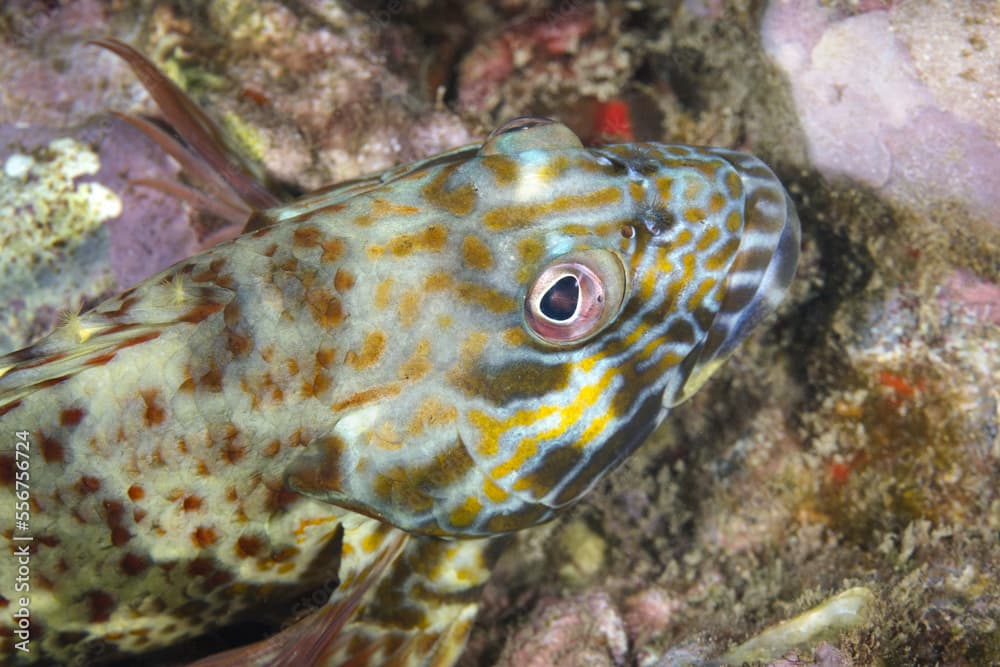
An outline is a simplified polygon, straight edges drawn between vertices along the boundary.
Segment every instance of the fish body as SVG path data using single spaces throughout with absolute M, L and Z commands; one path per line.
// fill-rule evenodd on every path
M 551 120 L 522 119 L 498 128 L 481 147 L 462 149 L 315 194 L 263 212 L 254 230 L 184 261 L 77 317 L 35 345 L 0 358 L 1 504 L 14 508 L 20 490 L 28 489 L 30 520 L 2 534 L 12 554 L 30 543 L 30 654 L 17 650 L 17 559 L 0 559 L 3 643 L 8 663 L 99 663 L 176 644 L 235 621 L 281 609 L 336 628 L 291 664 L 451 664 L 460 652 L 496 551 L 490 538 L 544 522 L 579 499 L 642 442 L 675 403 L 690 395 L 782 297 L 798 261 L 799 227 L 791 201 L 771 171 L 755 157 L 732 151 L 650 143 L 585 148 L 567 128 Z M 23 433 L 25 456 L 16 453 L 11 438 Z

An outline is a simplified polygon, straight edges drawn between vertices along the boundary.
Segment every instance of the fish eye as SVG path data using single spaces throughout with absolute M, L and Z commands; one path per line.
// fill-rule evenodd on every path
M 606 327 L 620 311 L 627 290 L 626 269 L 617 254 L 606 250 L 590 250 L 571 253 L 558 257 L 543 268 L 529 286 L 524 303 L 524 318 L 527 329 L 535 338 L 550 345 L 561 346 L 582 342 L 594 336 Z

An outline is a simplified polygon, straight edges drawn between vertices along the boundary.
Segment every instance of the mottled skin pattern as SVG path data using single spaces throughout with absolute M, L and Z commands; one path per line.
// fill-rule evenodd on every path
M 78 318 L 30 348 L 0 358 L 1 506 L 15 506 L 12 433 L 27 430 L 31 444 L 32 654 L 16 658 L 93 663 L 173 644 L 234 620 L 336 588 L 329 606 L 341 631 L 300 664 L 451 664 L 460 652 L 493 558 L 492 541 L 484 538 L 535 525 L 576 501 L 639 445 L 674 404 L 694 391 L 784 294 L 798 257 L 798 222 L 786 194 L 766 165 L 745 153 L 646 143 L 587 149 L 562 124 L 525 121 L 501 128 L 484 144 L 332 189 L 260 214 L 250 232 L 174 266 Z M 539 276 L 568 257 L 598 258 L 598 280 L 616 284 L 621 298 L 604 303 L 600 325 L 575 343 L 547 342 L 526 323 L 526 296 Z M 0 595 L 12 601 L 15 559 L 0 558 Z M 11 653 L 13 618 L 2 615 L 4 654 Z M 11 551 L 19 545 L 9 524 L 2 533 Z M 266 664 L 223 657 L 209 664 Z

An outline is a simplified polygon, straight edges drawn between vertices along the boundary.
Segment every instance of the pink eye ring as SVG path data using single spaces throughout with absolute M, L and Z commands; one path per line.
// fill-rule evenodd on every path
M 524 302 L 524 317 L 526 328 L 535 339 L 552 346 L 565 346 L 583 342 L 603 330 L 620 312 L 628 286 L 624 265 L 617 254 L 606 250 L 587 250 L 570 253 L 556 258 L 543 268 L 530 284 Z

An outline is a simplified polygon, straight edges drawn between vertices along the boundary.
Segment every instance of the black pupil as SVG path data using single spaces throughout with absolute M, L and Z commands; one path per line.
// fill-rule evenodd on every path
M 555 282 L 543 296 L 540 302 L 541 313 L 551 320 L 558 321 L 565 321 L 571 318 L 576 311 L 579 298 L 579 286 L 576 276 L 568 275 Z

